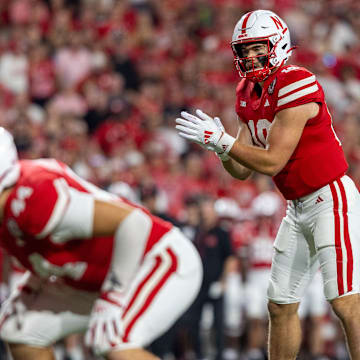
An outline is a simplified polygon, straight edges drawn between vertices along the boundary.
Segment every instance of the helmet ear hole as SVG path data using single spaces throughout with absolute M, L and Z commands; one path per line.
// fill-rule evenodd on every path
M 283 45 L 282 48 L 284 51 L 285 49 L 286 48 L 288 44 L 287 43 Z

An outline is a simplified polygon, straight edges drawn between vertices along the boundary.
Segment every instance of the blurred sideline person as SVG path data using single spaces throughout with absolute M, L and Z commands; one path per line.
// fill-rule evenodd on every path
M 104 191 L 78 177 L 64 164 L 54 159 L 46 159 L 18 161 L 16 149 L 11 134 L 1 127 L 0 132 L 0 203 L 1 245 L 28 270 L 21 283 L 2 307 L 0 318 L 0 336 L 8 344 L 14 360 L 55 360 L 51 345 L 72 333 L 86 332 L 85 341 L 96 355 L 101 355 L 110 360 L 154 360 L 159 358 L 142 348 L 168 329 L 190 305 L 197 295 L 202 279 L 202 266 L 198 253 L 189 240 L 176 228 L 140 207 Z
M 273 251 L 273 244 L 279 224 L 276 222 L 276 218 L 281 210 L 282 202 L 280 197 L 277 193 L 270 191 L 265 191 L 259 195 L 252 201 L 251 208 L 251 213 L 254 218 L 241 229 L 239 235 L 242 239 L 242 243 L 239 250 L 243 265 L 246 269 L 244 271 L 245 275 L 245 308 L 247 320 L 247 327 L 248 333 L 247 340 L 246 359 L 251 360 L 260 360 L 265 358 L 263 352 L 266 348 L 267 303 L 266 298 L 266 290 L 270 277 L 271 263 Z
M 227 360 L 238 360 L 240 355 L 240 345 L 243 328 L 243 312 L 244 293 L 240 259 L 234 250 L 233 255 L 226 265 L 226 270 L 224 276 L 224 321 L 225 343 L 225 348 L 223 352 L 223 358 Z M 233 198 L 225 197 L 221 197 L 215 201 L 214 206 L 220 225 L 229 231 L 230 240 L 233 250 L 232 234 L 232 230 L 235 224 L 244 219 L 244 212 Z
M 272 176 L 278 188 L 288 202 L 287 213 L 280 226 L 274 245 L 275 249 L 267 295 L 270 320 L 269 337 L 269 360 L 288 360 L 296 358 L 301 344 L 301 328 L 297 309 L 307 287 L 320 265 L 323 278 L 323 287 L 326 298 L 341 321 L 346 335 L 349 352 L 352 359 L 360 360 L 360 298 L 359 294 L 360 230 L 358 224 L 360 213 L 360 195 L 353 181 L 346 174 L 348 167 L 340 141 L 334 131 L 322 88 L 315 75 L 306 69 L 295 65 L 285 65 L 292 52 L 288 25 L 273 12 L 266 10 L 256 10 L 245 14 L 235 26 L 231 45 L 235 58 L 235 64 L 241 78 L 236 90 L 236 110 L 241 128 L 236 138 L 226 133 L 219 118 L 213 118 L 198 109 L 195 116 L 184 111 L 176 120 L 179 135 L 219 154 L 225 169 L 234 177 L 241 180 L 248 178 L 253 171 Z
M 200 328 L 201 318 L 205 304 L 211 304 L 213 309 L 213 328 L 215 335 L 215 360 L 223 360 L 224 340 L 224 294 L 226 277 L 228 270 L 235 259 L 233 256 L 229 234 L 219 223 L 218 217 L 214 207 L 214 199 L 205 196 L 200 199 L 199 207 L 200 211 L 200 221 L 195 238 L 194 242 L 200 254 L 203 263 L 204 275 L 200 291 L 196 299 L 190 308 L 188 313 L 191 339 L 193 343 L 196 359 L 204 359 L 205 347 Z

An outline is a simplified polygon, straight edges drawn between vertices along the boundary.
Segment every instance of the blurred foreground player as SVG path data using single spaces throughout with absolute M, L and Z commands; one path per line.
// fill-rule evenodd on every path
M 348 167 L 340 142 L 334 131 L 322 88 L 315 75 L 306 69 L 295 65 L 285 65 L 292 52 L 289 30 L 284 21 L 271 11 L 257 10 L 246 14 L 236 23 L 231 44 L 235 59 L 235 64 L 241 78 L 236 91 L 236 111 L 240 121 L 240 129 L 237 139 L 226 133 L 219 118 L 212 118 L 200 110 L 196 110 L 196 116 L 185 112 L 176 121 L 180 135 L 201 145 L 211 151 L 215 151 L 222 160 L 224 168 L 233 176 L 241 180 L 245 179 L 254 171 L 272 176 L 277 186 L 288 201 L 287 214 L 283 220 L 274 243 L 275 252 L 273 258 L 268 292 L 270 323 L 269 356 L 271 360 L 295 359 L 301 343 L 301 329 L 297 309 L 307 287 L 320 265 L 323 278 L 324 293 L 343 325 L 352 359 L 360 360 L 360 282 L 360 229 L 358 222 L 360 215 L 360 195 L 353 182 L 345 173 Z
M 172 225 L 152 215 L 144 209 L 99 189 L 75 175 L 66 165 L 53 159 L 19 161 L 12 137 L 5 129 L 0 128 L 0 201 L 1 241 L 4 248 L 22 264 L 28 271 L 20 285 L 3 306 L 0 318 L 0 334 L 2 339 L 8 343 L 14 360 L 55 360 L 51 345 L 71 333 L 86 332 L 86 342 L 96 354 L 111 360 L 154 360 L 158 358 L 142 348 L 170 327 L 189 306 L 196 297 L 202 281 L 202 268 L 201 261 L 193 245 Z

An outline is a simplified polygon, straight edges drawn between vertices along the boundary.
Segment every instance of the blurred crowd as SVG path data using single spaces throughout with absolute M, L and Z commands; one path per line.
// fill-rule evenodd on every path
M 233 56 L 229 44 L 235 24 L 245 12 L 256 8 L 273 9 L 287 22 L 296 50 L 290 62 L 304 66 L 314 72 L 324 89 L 335 128 L 344 148 L 350 167 L 349 174 L 360 188 L 360 16 L 360 2 L 352 0 L 69 0 L 0 0 L 0 124 L 11 131 L 22 158 L 54 157 L 70 165 L 76 173 L 102 187 L 136 202 L 146 203 L 156 213 L 182 226 L 194 240 L 205 239 L 201 219 L 196 223 L 196 208 L 205 199 L 210 199 L 217 219 L 228 234 L 232 250 L 231 262 L 223 256 L 220 264 L 226 274 L 235 273 L 231 294 L 241 297 L 246 292 L 238 284 L 246 284 L 251 266 L 244 255 L 259 231 L 259 219 L 271 218 L 269 237 L 284 211 L 282 201 L 273 213 L 259 216 L 255 206 L 258 195 L 266 192 L 279 197 L 269 178 L 257 175 L 244 183 L 233 179 L 225 172 L 215 155 L 181 139 L 174 130 L 174 120 L 182 110 L 201 109 L 210 114 L 219 116 L 229 133 L 236 136 L 235 88 L 239 78 L 233 66 Z M 225 315 L 224 333 L 230 338 L 244 338 L 245 348 L 253 341 L 256 349 L 265 345 L 250 337 L 263 338 L 265 327 L 257 322 L 249 323 L 248 309 L 242 312 L 242 305 L 236 304 L 235 309 L 240 309 L 237 315 Z M 328 338 L 336 339 L 336 326 L 320 328 Z M 340 360 L 342 355 L 334 347 L 327 347 L 327 355 Z M 219 279 L 212 279 L 209 288 L 221 295 L 224 287 L 210 286 Z M 223 346 L 238 351 L 238 347 L 229 342 Z M 221 283 L 227 283 L 222 274 L 218 274 Z M 198 328 L 200 333 L 206 328 L 206 322 Z M 230 322 L 235 318 L 239 318 L 235 325 Z M 308 349 L 313 345 L 308 338 Z

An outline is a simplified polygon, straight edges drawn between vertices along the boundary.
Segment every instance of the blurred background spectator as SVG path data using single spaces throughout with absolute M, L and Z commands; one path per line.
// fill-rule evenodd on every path
M 224 332 L 227 336 L 222 358 L 250 358 L 251 349 L 263 347 L 266 323 L 250 311 L 249 305 L 264 296 L 248 290 L 252 270 L 250 250 L 257 240 L 258 215 L 254 209 L 254 199 L 265 190 L 277 194 L 268 178 L 258 175 L 245 182 L 240 182 L 227 175 L 215 155 L 182 140 L 174 131 L 174 120 L 181 110 L 204 109 L 211 114 L 219 116 L 230 133 L 235 135 L 237 131 L 235 111 L 235 88 L 239 78 L 233 66 L 233 56 L 229 45 L 234 25 L 245 12 L 255 8 L 271 9 L 283 17 L 290 27 L 293 43 L 298 46 L 291 61 L 313 70 L 324 88 L 336 131 L 342 142 L 350 167 L 350 173 L 360 189 L 360 66 L 360 2 L 354 0 L 74 0 L 1 0 L 0 5 L 0 124 L 13 132 L 21 158 L 55 157 L 70 165 L 76 173 L 104 188 L 149 207 L 152 211 L 183 226 L 189 237 L 196 241 L 200 219 L 197 198 L 212 197 L 219 222 L 229 234 L 237 258 L 224 281 Z M 344 342 L 338 335 L 336 323 L 326 307 L 317 314 L 304 310 L 304 325 L 307 316 L 316 322 L 316 345 L 310 340 L 311 332 L 305 331 L 303 359 L 342 359 Z M 59 358 L 80 359 L 78 341 L 69 340 L 66 351 Z M 283 212 L 283 203 L 271 217 L 268 235 L 275 229 Z M 205 342 L 203 357 L 214 356 L 214 342 Z M 200 337 L 205 336 L 209 320 L 205 314 L 199 329 Z M 168 356 L 185 359 L 192 352 L 176 351 Z M 3 285 L 7 283 L 7 276 L 2 276 Z
M 212 305 L 213 323 L 212 329 L 214 334 L 214 360 L 223 360 L 224 344 L 225 337 L 224 328 L 224 296 L 226 279 L 233 262 L 236 261 L 233 257 L 229 231 L 219 224 L 219 218 L 215 209 L 215 199 L 206 196 L 199 199 L 199 222 L 194 242 L 200 254 L 203 264 L 204 272 L 204 276 L 201 288 L 199 293 L 193 304 L 188 311 L 189 320 L 189 340 L 196 359 L 203 359 L 205 356 L 205 342 L 200 330 L 202 315 L 207 304 Z

